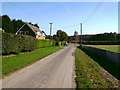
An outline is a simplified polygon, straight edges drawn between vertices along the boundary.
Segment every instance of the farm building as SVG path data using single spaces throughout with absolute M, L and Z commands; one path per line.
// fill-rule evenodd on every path
M 42 32 L 44 31 L 41 31 L 38 27 L 33 24 L 29 23 L 25 23 L 16 33 L 17 34 L 29 35 L 37 38 L 38 39 L 45 39 L 46 37 L 45 33 Z

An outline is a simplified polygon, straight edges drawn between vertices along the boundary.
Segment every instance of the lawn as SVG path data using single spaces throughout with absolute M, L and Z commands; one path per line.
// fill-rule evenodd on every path
M 101 49 L 110 51 L 115 52 L 119 52 L 120 54 L 120 50 L 118 49 L 120 46 L 118 45 L 89 45 L 89 46 Z
M 113 84 L 113 82 L 108 80 L 103 74 L 105 74 L 101 71 L 100 67 L 101 66 L 97 63 L 86 54 L 81 50 L 78 48 L 77 48 L 75 52 L 75 57 L 76 73 L 76 78 L 77 88 L 113 88 L 115 84 Z
M 32 52 L 23 54 L 20 54 L 15 56 L 7 57 L 3 57 L 2 60 L 2 75 L 3 77 L 10 74 L 11 73 L 28 65 L 34 63 L 32 62 L 37 62 L 35 61 L 42 59 L 40 58 L 44 58 L 44 57 L 49 55 L 63 48 L 62 46 L 58 47 L 51 47 L 41 48 Z

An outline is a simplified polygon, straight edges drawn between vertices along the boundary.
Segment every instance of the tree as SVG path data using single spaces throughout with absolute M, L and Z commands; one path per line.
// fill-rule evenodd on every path
M 21 20 L 17 20 L 13 19 L 12 22 L 14 29 L 14 35 L 25 23 Z
M 57 35 L 53 35 L 53 39 L 56 41 L 59 41 L 59 39 Z
M 58 30 L 54 39 L 56 40 L 63 41 L 67 41 L 68 37 L 67 33 L 61 30 Z
M 111 33 L 106 33 L 93 35 L 86 40 L 91 41 L 117 41 L 117 37 L 118 37 L 117 33 L 113 32 L 115 33 L 109 32 Z
M 14 33 L 14 30 L 13 25 L 10 18 L 8 17 L 10 16 L 4 15 L 2 17 L 2 28 L 5 32 L 10 33 Z
M 39 27 L 37 23 L 33 25 L 36 26 L 38 29 Z
M 67 41 L 68 37 L 68 34 L 67 36 L 66 32 L 63 31 L 61 37 L 61 41 Z

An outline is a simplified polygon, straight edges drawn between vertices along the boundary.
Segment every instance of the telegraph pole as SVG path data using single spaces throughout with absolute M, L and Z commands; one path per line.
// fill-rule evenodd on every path
M 52 23 L 50 23 L 50 39 L 51 39 L 52 27 Z
M 82 46 L 82 23 L 80 23 L 80 30 L 81 34 L 80 43 L 81 48 Z

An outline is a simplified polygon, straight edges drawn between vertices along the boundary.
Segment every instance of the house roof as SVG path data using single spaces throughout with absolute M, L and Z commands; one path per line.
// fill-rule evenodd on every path
M 39 28 L 33 25 L 29 24 L 26 25 L 30 28 L 30 29 L 36 33 L 37 32 L 42 32 Z
M 37 27 L 32 24 L 26 23 L 16 32 L 16 34 L 26 25 L 37 35 L 38 32 L 42 34 L 44 36 L 45 36 L 43 32 Z

